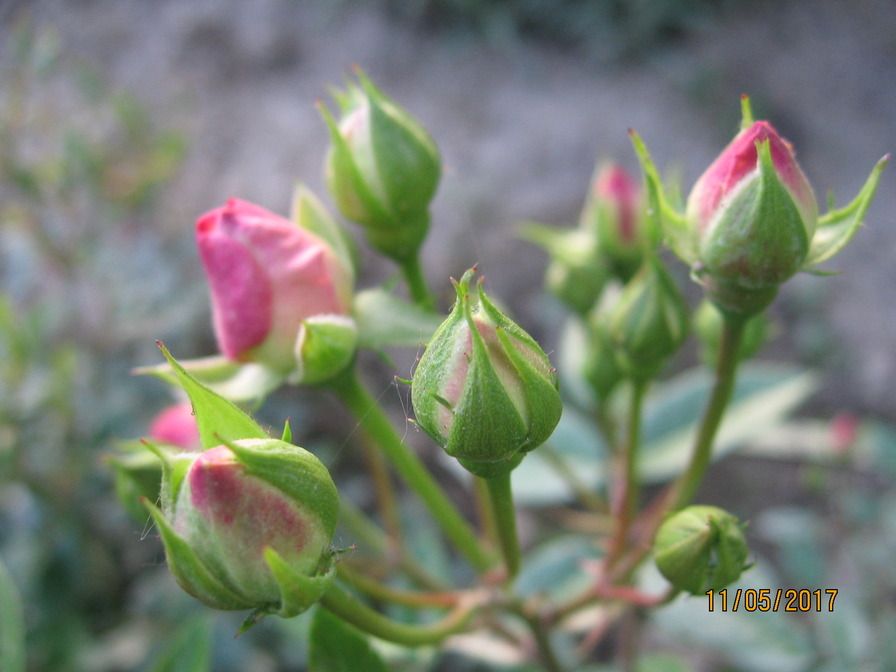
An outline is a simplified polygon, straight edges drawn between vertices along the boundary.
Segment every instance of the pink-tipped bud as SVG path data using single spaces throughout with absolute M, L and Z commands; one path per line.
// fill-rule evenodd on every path
M 598 169 L 592 183 L 592 190 L 582 214 L 582 226 L 595 231 L 599 251 L 610 260 L 616 273 L 626 281 L 637 271 L 647 252 L 651 250 L 655 242 L 646 217 L 640 185 L 620 166 L 607 163 Z
M 192 404 L 187 402 L 167 406 L 154 418 L 149 427 L 148 436 L 153 441 L 178 447 L 188 451 L 198 451 L 201 447 L 200 436 L 196 419 L 193 413 Z
M 254 204 L 231 198 L 226 204 L 205 214 L 198 219 L 196 227 L 199 252 L 210 283 L 215 331 L 221 352 L 232 360 L 257 362 L 286 373 L 296 369 L 295 343 L 303 320 L 320 315 L 347 315 L 350 309 L 352 293 L 352 273 L 339 253 L 319 236 L 284 218 Z
M 279 613 L 285 616 L 294 615 L 310 605 L 293 602 L 295 586 L 284 584 L 283 567 L 288 568 L 289 576 L 316 577 L 329 570 L 330 548 L 338 515 L 338 494 L 328 471 L 310 452 L 283 441 L 271 439 L 244 439 L 208 449 L 193 456 L 181 455 L 174 459 L 167 459 L 162 488 L 162 510 L 148 506 L 164 540 L 169 566 L 181 587 L 208 605 L 222 609 L 255 609 L 260 613 Z
M 817 203 L 812 189 L 797 163 L 790 143 L 780 137 L 767 121 L 757 121 L 739 133 L 696 183 L 688 199 L 687 216 L 708 284 L 717 286 L 712 298 L 723 310 L 736 313 L 752 313 L 772 299 L 778 286 L 800 270 L 809 250 L 818 219 Z

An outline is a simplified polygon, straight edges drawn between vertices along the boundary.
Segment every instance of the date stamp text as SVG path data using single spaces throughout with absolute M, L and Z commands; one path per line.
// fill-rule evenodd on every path
M 708 597 L 708 611 L 735 612 L 741 609 L 748 612 L 812 612 L 833 612 L 838 589 L 756 589 L 738 589 L 730 591 L 726 589 L 716 591 L 710 590 L 705 593 Z

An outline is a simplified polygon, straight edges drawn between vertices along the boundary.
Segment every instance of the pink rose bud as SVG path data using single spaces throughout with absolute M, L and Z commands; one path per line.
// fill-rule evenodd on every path
M 148 437 L 154 441 L 178 447 L 188 451 L 198 451 L 201 447 L 200 436 L 191 403 L 185 402 L 169 406 L 161 411 L 150 424 Z
M 162 535 L 171 572 L 185 591 L 212 607 L 231 610 L 255 609 L 258 614 L 271 613 L 292 616 L 311 605 L 293 603 L 294 582 L 328 573 L 332 561 L 330 548 L 338 516 L 338 492 L 325 466 L 308 451 L 278 439 L 243 439 L 208 449 L 193 456 L 163 457 L 165 466 L 162 491 L 162 511 L 146 503 Z
M 599 251 L 610 259 L 617 274 L 626 281 L 637 271 L 646 254 L 656 242 L 648 226 L 648 221 L 644 216 L 644 207 L 640 186 L 623 168 L 614 164 L 604 164 L 597 172 L 592 184 L 592 190 L 582 214 L 582 224 L 596 231 Z
M 350 309 L 352 296 L 352 272 L 341 255 L 321 237 L 284 218 L 246 201 L 230 199 L 226 204 L 201 216 L 196 226 L 200 255 L 210 283 L 215 331 L 221 352 L 232 360 L 257 362 L 283 372 L 292 372 L 296 367 L 295 345 L 301 324 L 306 318 L 322 315 L 347 315 Z
M 812 189 L 797 163 L 791 145 L 779 136 L 767 121 L 757 121 L 741 132 L 699 179 L 690 194 L 687 205 L 687 217 L 694 236 L 703 273 L 711 280 L 710 292 L 718 306 L 730 312 L 750 313 L 762 308 L 773 298 L 778 286 L 800 270 L 808 253 L 818 218 L 817 204 Z

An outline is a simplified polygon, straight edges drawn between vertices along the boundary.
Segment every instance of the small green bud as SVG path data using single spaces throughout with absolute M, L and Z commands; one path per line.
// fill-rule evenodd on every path
M 694 315 L 693 323 L 695 332 L 701 345 L 701 358 L 704 364 L 711 368 L 716 365 L 717 358 L 724 321 L 724 317 L 720 310 L 709 300 L 703 300 Z M 746 323 L 738 352 L 738 358 L 743 361 L 754 356 L 766 341 L 768 332 L 768 321 L 765 313 L 760 313 L 748 319 Z
M 608 332 L 616 351 L 617 362 L 624 374 L 635 380 L 643 381 L 655 376 L 666 360 L 678 350 L 686 337 L 688 325 L 688 311 L 682 295 L 658 258 L 652 256 L 639 272 L 626 286 L 609 319 Z
M 472 473 L 486 478 L 507 473 L 518 465 L 524 454 L 542 444 L 552 433 L 559 420 L 562 410 L 556 374 L 544 352 L 530 336 L 490 303 L 480 284 L 469 286 L 475 269 L 470 269 L 456 284 L 457 300 L 450 314 L 433 336 L 416 369 L 412 384 L 412 402 L 419 425 L 442 447 Z
M 297 366 L 295 372 L 289 379 L 292 383 L 315 384 L 328 381 L 342 371 L 353 361 L 358 341 L 358 331 L 355 321 L 351 317 L 339 315 L 321 315 L 304 320 L 300 326 L 295 348 Z
M 535 224 L 527 224 L 522 231 L 523 237 L 545 249 L 550 257 L 545 278 L 546 285 L 550 292 L 578 315 L 585 316 L 595 304 L 611 274 L 610 264 L 607 258 L 599 253 L 594 232 L 583 228 L 572 230 L 562 230 Z
M 379 90 L 361 71 L 357 69 L 358 84 L 350 84 L 347 91 L 337 96 L 342 115 L 338 123 L 324 107 L 320 107 L 331 134 L 331 145 L 325 161 L 325 173 L 328 186 L 339 209 L 347 218 L 363 226 L 372 245 L 382 253 L 401 263 L 415 256 L 426 235 L 429 224 L 428 208 L 437 188 L 441 169 L 439 153 L 432 139 L 420 124 Z
M 736 581 L 748 566 L 747 559 L 748 551 L 747 544 L 738 520 L 731 514 L 715 506 L 690 506 L 669 516 L 660 527 L 657 533 L 654 546 L 655 561 L 660 572 L 675 587 L 695 595 L 701 595 L 710 590 L 719 590 Z
M 162 511 L 145 501 L 159 529 L 171 572 L 184 590 L 211 607 L 227 610 L 254 609 L 256 614 L 276 613 L 282 616 L 294 616 L 318 600 L 331 576 L 331 545 L 339 509 L 336 487 L 324 465 L 308 451 L 278 439 L 246 439 L 225 443 L 202 452 L 173 455 L 157 452 L 163 462 Z

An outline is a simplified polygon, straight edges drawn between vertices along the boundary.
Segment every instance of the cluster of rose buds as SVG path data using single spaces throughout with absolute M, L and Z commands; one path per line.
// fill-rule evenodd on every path
M 632 134 L 646 181 L 642 188 L 618 165 L 603 162 L 596 170 L 576 229 L 564 231 L 531 224 L 524 234 L 549 252 L 547 286 L 574 313 L 576 326 L 584 335 L 577 368 L 602 405 L 623 381 L 641 390 L 681 347 L 691 323 L 685 302 L 657 249 L 665 243 L 688 264 L 708 298 L 693 320 L 708 364 L 719 360 L 719 335 L 730 322 L 746 328 L 735 357 L 749 357 L 760 345 L 767 329 L 762 314 L 784 281 L 829 259 L 846 244 L 860 224 L 886 160 L 880 162 L 853 203 L 820 217 L 812 188 L 797 163 L 791 145 L 766 121 L 753 122 L 747 99 L 741 131 L 694 185 L 683 213 L 673 207 L 643 142 Z M 164 541 L 169 567 L 184 590 L 212 607 L 293 616 L 320 599 L 334 578 L 332 544 L 339 508 L 337 490 L 325 466 L 311 453 L 293 444 L 287 428 L 282 439 L 270 438 L 249 416 L 221 395 L 187 371 L 202 369 L 201 360 L 181 366 L 165 351 L 171 377 L 187 392 L 191 402 L 170 407 L 152 423 L 148 440 L 114 462 L 121 496 L 132 503 L 141 495 Z M 280 383 L 336 386 L 352 368 L 365 334 L 355 294 L 355 260 L 345 232 L 316 197 L 299 186 L 289 219 L 235 197 L 198 218 L 195 236 L 210 288 L 214 328 L 222 360 L 240 384 L 253 379 L 265 392 Z M 563 411 L 556 372 L 537 341 L 496 307 L 473 278 L 475 267 L 455 283 L 455 305 L 430 339 L 414 373 L 411 392 L 416 421 L 452 458 L 487 483 L 496 499 L 525 455 L 549 439 Z M 429 208 L 441 175 L 439 152 L 424 128 L 358 71 L 356 83 L 337 96 L 341 119 L 320 106 L 332 142 L 323 166 L 327 184 L 340 213 L 361 226 L 370 245 L 402 267 L 417 309 L 427 312 L 432 303 L 420 286 L 418 254 L 429 227 Z M 659 527 L 654 548 L 658 568 L 674 587 L 696 594 L 734 582 L 746 567 L 746 542 L 736 518 L 716 507 L 694 506 L 675 512 Z M 520 563 L 509 556 L 505 558 L 510 578 Z M 516 543 L 505 533 L 502 545 Z

